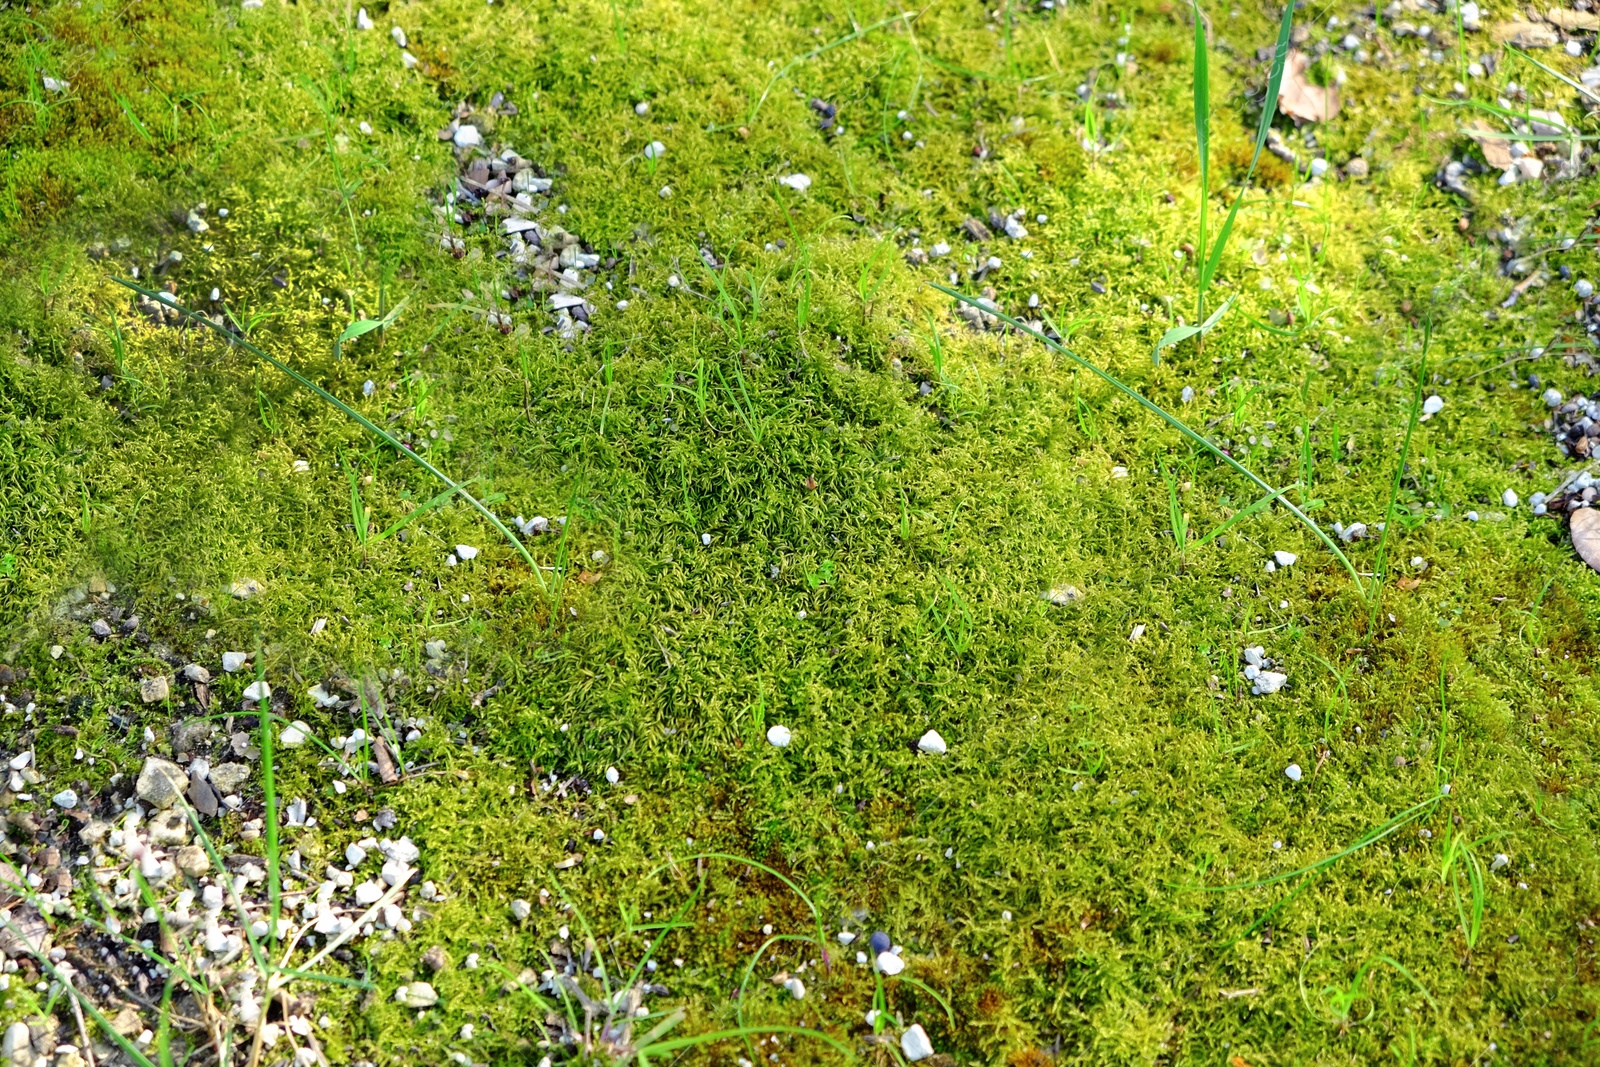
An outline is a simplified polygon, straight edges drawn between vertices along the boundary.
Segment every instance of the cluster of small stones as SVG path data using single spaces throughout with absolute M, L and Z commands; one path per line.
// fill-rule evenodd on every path
M 547 305 L 556 322 L 545 329 L 568 341 L 589 329 L 595 306 L 584 294 L 594 282 L 596 269 L 615 267 L 615 260 L 603 260 L 581 238 L 554 224 L 536 221 L 549 208 L 553 179 L 507 144 L 487 147 L 470 107 L 463 103 L 439 137 L 455 145 L 459 166 L 453 193 L 437 211 L 444 225 L 439 246 L 459 258 L 469 255 L 466 243 L 457 231 L 482 219 L 503 238 L 503 246 L 493 255 L 510 263 L 516 283 L 495 293 L 463 294 L 468 300 L 485 299 L 481 312 L 487 324 L 508 335 L 516 329 L 509 308 L 515 301 L 533 293 L 547 293 Z M 514 107 L 497 94 L 489 109 L 496 114 L 515 114 Z M 565 205 L 558 205 L 555 213 L 565 214 Z
M 346 944 L 357 938 L 392 939 L 428 916 L 419 906 L 408 913 L 404 905 L 420 852 L 409 838 L 367 836 L 344 847 L 341 864 L 325 864 L 320 874 L 295 850 L 283 859 L 280 925 L 271 929 L 266 865 L 262 858 L 228 853 L 195 832 L 190 809 L 182 803 L 204 789 L 221 793 L 224 813 L 240 813 L 247 805 L 239 794 L 252 773 L 249 765 L 192 758 L 187 769 L 159 756 L 146 758 L 131 797 L 89 799 L 66 787 L 34 811 L 22 807 L 36 798 L 26 790 L 47 787 L 26 750 L 8 759 L 5 853 L 0 880 L 8 905 L 0 914 L 6 932 L 0 943 L 8 958 L 0 988 L 22 967 L 44 992 L 50 984 L 29 965 L 43 957 L 101 1008 L 116 1030 L 142 1047 L 150 1044 L 157 1020 L 141 1007 L 158 998 L 168 971 L 144 953 L 148 951 L 204 980 L 218 995 L 213 1011 L 198 1011 L 253 1034 L 261 1018 L 266 982 L 248 948 L 248 940 L 295 940 L 302 949 Z M 55 1058 L 41 1058 L 39 1044 L 13 1042 L 9 1063 L 66 1066 L 82 1063 L 79 1048 L 46 1050 Z M 306 1010 L 260 1026 L 268 1049 L 288 1032 L 309 1036 L 315 1024 Z M 304 800 L 286 804 L 284 816 L 290 825 L 315 826 Z M 120 1063 L 118 1049 L 99 1037 L 93 1046 L 98 1063 Z M 263 818 L 243 818 L 236 835 L 244 841 L 261 837 Z M 70 896 L 81 879 L 94 904 L 80 916 Z M 74 921 L 55 928 L 65 943 L 52 945 L 45 915 Z M 371 823 L 378 833 L 395 826 L 394 814 L 383 810 Z M 424 902 L 441 899 L 431 882 L 417 890 Z
M 407 902 L 409 892 L 430 903 L 442 897 L 432 882 L 410 889 L 419 853 L 409 838 L 386 835 L 397 824 L 393 811 L 355 812 L 363 836 L 344 845 L 337 863 L 313 865 L 296 850 L 284 856 L 280 882 L 285 916 L 277 931 L 270 930 L 266 861 L 227 849 L 222 840 L 258 841 L 265 831 L 260 800 L 245 796 L 259 750 L 252 732 L 222 730 L 203 718 L 176 722 L 159 754 L 147 754 L 137 775 L 114 774 L 100 790 L 81 778 L 52 781 L 40 769 L 31 746 L 0 757 L 0 996 L 18 980 L 48 995 L 63 978 L 92 1000 L 118 1033 L 141 1047 L 149 1046 L 159 1022 L 150 1006 L 160 1000 L 170 962 L 204 978 L 216 993 L 215 1005 L 176 1004 L 182 1017 L 221 1020 L 254 1036 L 267 986 L 247 946 L 249 937 L 278 941 L 280 955 L 291 937 L 302 950 L 333 947 L 335 959 L 346 959 L 349 940 L 403 936 L 428 914 Z M 199 663 L 182 664 L 141 630 L 139 618 L 116 604 L 117 588 L 96 577 L 57 604 L 56 619 L 85 625 L 84 642 L 135 642 L 176 669 L 139 678 L 139 698 L 146 704 L 212 706 L 212 671 Z M 27 1067 L 75 1067 L 86 1062 L 119 1064 L 123 1053 L 91 1025 L 64 1041 L 58 1020 L 44 1017 L 7 1030 L 0 1062 Z M 353 756 L 378 756 L 366 768 L 388 782 L 396 771 L 382 742 L 360 730 L 331 740 L 339 754 L 324 764 L 349 777 Z M 9 667 L 0 667 L 0 711 L 40 731 L 37 697 Z M 305 1006 L 261 1027 L 265 1043 L 318 1028 L 306 999 Z M 305 799 L 293 798 L 281 808 L 281 825 L 310 829 L 318 825 Z M 272 699 L 272 689 L 258 679 L 245 688 L 244 712 L 256 712 Z M 306 744 L 311 729 L 297 722 L 278 732 L 284 748 Z M 324 708 L 351 708 L 319 683 L 309 694 Z M 422 722 L 394 716 L 393 727 L 409 741 L 419 739 Z M 247 653 L 223 653 L 222 672 L 246 671 Z M 246 598 L 260 589 L 258 581 L 235 582 L 231 594 Z M 93 768 L 96 758 L 78 748 L 69 767 Z M 381 673 L 391 692 L 409 681 L 396 671 Z M 353 691 L 354 683 L 338 675 L 325 685 Z M 58 723 L 47 729 L 72 737 L 77 728 Z M 145 728 L 146 752 L 158 742 L 156 732 Z M 113 722 L 128 726 L 124 713 L 112 709 Z M 67 652 L 59 643 L 49 651 L 57 659 Z M 195 822 L 214 829 L 197 836 Z

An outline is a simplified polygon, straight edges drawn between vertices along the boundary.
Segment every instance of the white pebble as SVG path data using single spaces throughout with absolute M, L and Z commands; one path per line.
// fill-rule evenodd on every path
M 885 975 L 890 976 L 898 975 L 904 968 L 904 961 L 900 956 L 891 951 L 885 951 L 878 954 L 876 961 L 877 969 Z
M 921 752 L 937 755 L 944 755 L 947 751 L 946 742 L 938 732 L 930 729 L 917 741 L 917 747 Z
M 1284 567 L 1290 566 L 1296 562 L 1298 557 L 1295 553 L 1281 550 L 1274 551 L 1274 559 L 1279 566 Z
M 77 806 L 79 802 L 79 798 L 75 791 L 69 788 L 58 793 L 51 798 L 53 803 L 58 806 L 65 809 L 73 808 Z
M 1303 773 L 1301 768 L 1297 763 L 1292 763 L 1284 770 L 1286 775 L 1291 781 L 1296 782 L 1302 781 Z
M 812 178 L 802 173 L 796 173 L 779 178 L 778 182 L 800 193 L 805 193 L 812 183 Z
M 1511 508 L 1517 507 L 1519 503 L 1519 498 L 1514 489 L 1507 488 L 1502 495 L 1502 501 L 1505 506 Z
M 605 773 L 605 777 L 608 783 L 615 785 L 620 781 L 620 774 L 617 768 L 613 767 L 608 767 Z
M 650 109 L 650 104 L 646 101 L 640 101 L 634 105 L 634 111 L 636 115 L 642 116 L 648 113 Z
M 661 141 L 651 141 L 642 152 L 646 159 L 656 159 L 665 154 L 666 146 Z
M 774 725 L 767 730 L 766 737 L 769 743 L 776 747 L 783 748 L 788 747 L 792 739 L 792 732 L 788 727 L 781 725 Z
M 224 652 L 222 658 L 223 669 L 227 672 L 236 672 L 244 666 L 248 659 L 248 654 L 243 652 Z
M 465 545 L 455 545 L 455 554 L 462 560 L 470 560 L 475 558 L 479 553 L 479 549 L 473 546 Z
M 918 1024 L 914 1024 L 902 1034 L 900 1042 L 902 1051 L 908 1061 L 915 1062 L 932 1057 L 934 1053 L 931 1042 L 922 1026 Z
M 1438 413 L 1444 406 L 1444 402 L 1442 398 L 1437 395 L 1430 395 L 1424 402 L 1422 408 L 1422 414 L 1425 416 L 1430 416 Z

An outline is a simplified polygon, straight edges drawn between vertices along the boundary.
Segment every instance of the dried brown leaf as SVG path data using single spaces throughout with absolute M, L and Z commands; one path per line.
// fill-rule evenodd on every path
M 1495 25 L 1491 35 L 1496 42 L 1524 48 L 1551 48 L 1560 43 L 1559 37 L 1553 29 L 1543 24 L 1523 21 L 1514 21 Z
M 1592 12 L 1583 12 L 1567 9 L 1550 9 L 1545 16 L 1546 20 L 1568 32 L 1594 32 L 1600 29 L 1600 16 Z
M 1306 76 L 1312 64 L 1311 59 L 1297 49 L 1288 54 L 1283 80 L 1280 89 L 1279 110 L 1301 122 L 1327 122 L 1338 114 L 1342 105 L 1338 88 L 1314 85 Z
M 1486 163 L 1493 168 L 1503 170 L 1512 166 L 1514 161 L 1510 153 L 1508 141 L 1491 135 L 1497 132 L 1486 121 L 1479 119 L 1468 125 L 1463 132 L 1478 144 Z
M 1600 572 L 1600 512 L 1592 508 L 1581 508 L 1571 514 L 1570 529 L 1573 545 L 1579 556 L 1590 568 Z

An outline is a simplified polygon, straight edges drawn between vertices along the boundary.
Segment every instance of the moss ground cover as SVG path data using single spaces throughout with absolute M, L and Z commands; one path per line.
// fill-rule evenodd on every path
M 283 827 L 284 845 L 320 867 L 381 807 L 421 849 L 421 875 L 440 887 L 407 934 L 344 954 L 340 974 L 371 987 L 316 986 L 320 1041 L 332 1063 L 536 1063 L 573 1054 L 534 997 L 501 984 L 581 956 L 590 996 L 652 955 L 650 1011 L 686 1013 L 672 1038 L 748 1026 L 806 1027 L 686 1049 L 705 1062 L 892 1060 L 913 1023 L 957 1063 L 1585 1063 L 1597 1055 L 1594 614 L 1600 594 L 1558 522 L 1527 507 L 1572 468 L 1545 433 L 1543 389 L 1587 390 L 1569 278 L 1592 270 L 1595 181 L 1577 143 L 1575 178 L 1507 184 L 1468 174 L 1470 202 L 1435 181 L 1446 161 L 1484 158 L 1459 130 L 1477 115 L 1451 93 L 1466 61 L 1498 60 L 1463 92 L 1493 109 L 1556 108 L 1580 127 L 1573 80 L 1588 62 L 1551 48 L 1531 61 L 1424 8 L 1428 41 L 1346 7 L 1302 8 L 1303 48 L 1357 33 L 1366 59 L 1337 46 L 1319 66 L 1343 77 L 1344 109 L 1326 124 L 1276 124 L 1299 169 L 1270 153 L 1243 193 L 1280 9 L 1210 9 L 1211 188 L 1202 194 L 1191 103 L 1195 32 L 1180 5 L 886 5 L 609 3 L 373 5 L 367 30 L 346 5 L 58 5 L 0 11 L 6 165 L 0 183 L 0 659 L 7 665 L 4 743 L 104 815 L 184 720 L 261 723 L 221 653 L 245 649 L 273 688 L 272 713 L 325 739 L 351 732 L 372 708 L 320 709 L 308 688 L 373 677 L 406 738 L 402 781 L 337 772 L 315 744 L 276 753 L 276 795 L 309 798 L 318 825 Z M 480 206 L 453 198 L 461 168 L 510 146 L 552 183 L 538 221 L 582 238 L 591 328 L 560 321 Z M 1201 542 L 1261 493 L 1126 397 L 1038 341 L 961 310 L 934 282 L 1040 324 L 1250 466 L 1326 528 L 1366 523 L 1373 536 L 1340 542 L 1368 589 L 1282 508 L 1266 508 Z M 151 323 L 119 277 L 220 316 L 451 475 L 500 516 L 552 519 L 524 536 L 536 570 L 474 510 L 347 416 L 211 330 Z M 1196 304 L 1195 218 L 1246 196 L 1208 302 L 1235 302 L 1206 336 L 1151 352 Z M 6 1022 L 67 1008 L 27 959 L 3 1001 Z M 145 703 L 139 682 L 193 661 L 211 668 L 209 708 L 184 683 Z M 436 944 L 448 957 L 424 1012 L 394 999 Z M 904 978 L 879 979 L 856 956 L 879 928 L 903 951 Z M 1253 695 L 1245 651 L 1259 646 L 1288 683 Z M 211 824 L 229 853 L 262 855 L 233 814 Z M 341 330 L 404 302 L 398 317 L 335 348 Z M 440 138 L 454 118 L 482 132 L 481 151 Z M 1399 470 L 1413 404 L 1435 394 L 1445 406 L 1417 423 Z M 139 625 L 97 638 L 85 610 Z M 64 817 L 8 791 L 8 809 Z M 12 822 L 13 863 L 34 847 Z M 917 751 L 931 728 L 949 752 Z

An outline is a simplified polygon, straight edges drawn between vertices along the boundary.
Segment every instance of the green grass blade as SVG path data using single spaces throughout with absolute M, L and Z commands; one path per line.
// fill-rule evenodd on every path
M 685 858 L 682 862 L 690 863 L 703 859 L 721 859 L 743 864 L 763 871 L 777 878 L 792 890 L 805 904 L 812 914 L 816 925 L 817 941 L 827 963 L 826 933 L 823 927 L 820 912 L 809 896 L 791 879 L 774 869 L 757 861 L 727 853 L 714 852 L 693 855 Z M 662 865 L 649 872 L 651 877 L 673 865 Z
M 1210 110 L 1209 85 L 1209 58 L 1205 28 L 1205 20 L 1196 0 L 1191 0 L 1194 23 L 1193 103 L 1197 150 L 1199 163 L 1199 210 L 1197 244 L 1197 259 L 1203 263 L 1207 257 L 1207 221 L 1209 205 L 1209 130 Z M 1205 317 L 1205 286 L 1202 274 L 1197 306 L 1197 317 Z
M 321 386 L 244 338 L 233 334 L 208 318 L 165 298 L 170 295 L 156 292 L 121 278 L 115 278 L 117 283 L 176 309 L 190 321 L 216 332 L 229 343 L 242 347 L 312 392 L 392 447 L 397 452 L 455 491 L 498 530 L 531 568 L 542 589 L 547 589 L 547 584 L 537 564 L 521 540 L 485 505 L 458 483 L 365 416 Z
M 1385 513 L 1385 519 L 1374 562 L 1373 592 L 1369 628 L 1376 621 L 1382 587 L 1386 578 L 1388 545 L 1394 525 L 1395 509 L 1408 460 L 1414 433 L 1419 421 L 1426 375 L 1427 357 L 1431 342 L 1432 318 L 1424 322 L 1423 345 L 1415 377 L 1414 392 L 1406 431 L 1391 487 L 1391 494 Z
M 759 1034 L 792 1034 L 814 1038 L 827 1044 L 840 1053 L 850 1062 L 855 1062 L 857 1057 L 849 1047 L 821 1030 L 795 1026 L 765 1025 L 710 1032 L 690 1037 L 658 1042 L 652 1045 L 649 1050 L 652 1055 L 691 1048 L 716 1041 Z
M 747 116 L 746 125 L 751 125 L 774 87 L 797 66 L 833 49 L 863 37 L 879 29 L 898 21 L 912 22 L 917 16 L 909 12 L 900 12 L 867 26 L 859 28 L 850 33 L 790 60 L 772 76 Z
M 1022 332 L 1035 337 L 1047 346 L 1095 375 L 1176 429 L 1184 436 L 1265 491 L 1274 492 L 1275 488 L 1178 418 L 1097 365 L 1052 340 L 1041 332 L 991 306 L 956 290 L 931 282 L 930 286 L 959 301 L 981 309 Z M 1334 555 L 1350 575 L 1363 599 L 1367 596 L 1366 584 L 1347 556 L 1322 528 L 1293 503 L 1285 499 L 1280 502 L 1293 516 L 1310 530 Z
M 1318 871 L 1392 834 L 1437 806 L 1442 799 L 1442 794 L 1421 802 L 1405 810 L 1369 832 L 1353 844 L 1340 851 L 1297 869 L 1257 881 L 1218 886 L 1187 886 L 1183 888 L 1196 888 L 1211 892 L 1221 892 L 1262 887 Z
M 1234 200 L 1219 232 L 1215 243 L 1208 253 L 1201 251 L 1202 264 L 1199 282 L 1202 293 L 1208 288 L 1214 278 L 1243 200 L 1243 195 L 1255 171 L 1268 136 L 1272 119 L 1275 115 L 1292 32 L 1293 4 L 1288 4 L 1285 8 L 1276 45 L 1264 103 L 1252 157 L 1239 195 Z
M 1299 483 L 1292 483 L 1282 488 L 1273 490 L 1234 514 L 1196 542 L 1197 547 L 1222 535 L 1235 525 L 1267 507 L 1275 500 L 1297 487 Z
M 955 1028 L 955 1019 L 950 1002 L 944 997 L 925 983 L 909 976 L 902 974 L 896 977 L 896 981 L 907 983 L 927 993 L 944 1009 L 950 1026 Z

